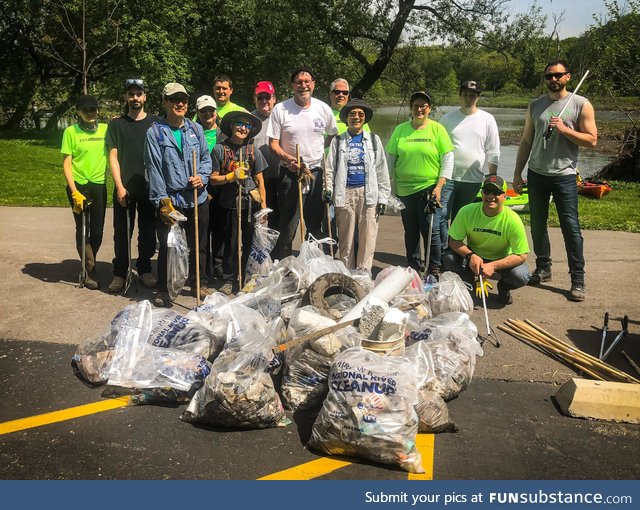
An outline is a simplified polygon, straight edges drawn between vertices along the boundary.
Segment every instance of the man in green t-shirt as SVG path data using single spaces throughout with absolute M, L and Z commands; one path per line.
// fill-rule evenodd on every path
M 458 273 L 466 282 L 480 274 L 486 278 L 495 278 L 499 274 L 498 295 L 501 302 L 509 305 L 512 301 L 511 290 L 524 286 L 528 283 L 530 276 L 526 263 L 529 247 L 524 227 L 517 213 L 504 206 L 506 185 L 505 180 L 496 175 L 489 175 L 482 183 L 482 202 L 470 204 L 461 208 L 449 230 L 449 248 L 445 253 L 443 262 L 446 270 Z
M 347 80 L 343 78 L 337 78 L 331 83 L 329 96 L 331 109 L 336 121 L 338 129 L 338 135 L 340 135 L 347 131 L 347 124 L 340 119 L 340 113 L 343 107 L 346 105 L 350 98 L 350 86 Z M 365 123 L 363 129 L 370 133 L 370 129 L 367 123 Z
M 231 78 L 225 75 L 221 75 L 214 78 L 213 87 L 213 95 L 217 104 L 217 118 L 218 124 L 222 121 L 223 117 L 228 113 L 232 111 L 247 111 L 246 109 L 239 105 L 232 102 L 231 97 L 233 93 L 233 86 Z

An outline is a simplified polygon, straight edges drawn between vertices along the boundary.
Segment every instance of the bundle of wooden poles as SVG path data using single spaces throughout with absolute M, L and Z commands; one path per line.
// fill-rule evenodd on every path
M 511 319 L 507 319 L 504 324 L 497 326 L 501 330 L 524 342 L 534 346 L 546 353 L 570 364 L 597 380 L 631 383 L 640 383 L 639 380 L 624 372 L 577 348 L 570 344 L 555 337 L 529 320 L 522 321 Z

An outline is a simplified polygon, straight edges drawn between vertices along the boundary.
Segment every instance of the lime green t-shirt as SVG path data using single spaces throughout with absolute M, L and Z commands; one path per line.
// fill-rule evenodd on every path
M 206 139 L 208 147 L 209 152 L 211 152 L 216 144 L 217 140 L 217 129 L 213 129 L 209 130 L 204 130 L 205 139 Z
M 242 111 L 247 112 L 247 110 L 241 106 L 236 104 L 229 101 L 224 106 L 220 106 L 216 109 L 218 120 L 218 125 L 223 117 L 228 113 L 234 111 Z
M 337 135 L 340 135 L 347 131 L 348 127 L 346 123 L 342 122 L 340 118 L 340 111 L 336 110 L 332 108 L 332 112 L 336 120 L 338 131 Z M 368 124 L 364 124 L 363 129 L 365 131 L 370 132 L 370 128 L 369 128 Z
M 453 239 L 459 241 L 466 241 L 467 246 L 483 259 L 494 261 L 501 259 L 513 253 L 520 255 L 530 252 L 523 223 L 516 212 L 505 206 L 499 214 L 493 217 L 485 215 L 482 209 L 482 203 L 472 203 L 461 208 L 451 226 L 449 230 L 449 236 Z
M 88 182 L 99 184 L 105 183 L 107 160 L 107 155 L 105 142 L 105 138 L 108 125 L 100 122 L 96 131 L 91 133 L 82 130 L 78 124 L 66 128 L 63 134 L 62 144 L 60 152 L 65 155 L 72 155 L 72 176 L 74 181 L 80 184 L 85 184 Z
M 397 196 L 406 196 L 420 191 L 436 184 L 440 173 L 441 158 L 445 153 L 453 151 L 453 145 L 445 128 L 437 122 L 430 120 L 424 129 L 417 130 L 413 128 L 410 121 L 399 124 L 395 129 L 386 147 L 386 152 L 397 156 L 393 176 L 394 183 Z

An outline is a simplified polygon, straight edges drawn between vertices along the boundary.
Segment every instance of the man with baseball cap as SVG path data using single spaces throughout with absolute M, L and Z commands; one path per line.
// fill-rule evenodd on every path
M 158 257 L 158 291 L 154 300 L 155 306 L 168 306 L 170 301 L 167 289 L 167 239 L 170 226 L 176 222 L 170 215 L 176 209 L 187 217 L 187 222 L 180 222 L 180 226 L 185 229 L 190 250 L 189 257 L 189 270 L 192 290 L 194 294 L 197 287 L 195 280 L 195 235 L 199 240 L 200 285 L 200 299 L 211 293 L 205 284 L 206 239 L 208 228 L 208 195 L 205 187 L 211 173 L 211 158 L 202 127 L 186 118 L 189 96 L 184 86 L 178 83 L 169 83 L 164 87 L 162 101 L 167 117 L 152 124 L 151 128 L 147 131 L 144 158 L 149 178 L 149 198 L 157 209 L 157 232 L 160 245 Z M 198 207 L 198 224 L 196 229 L 194 223 L 194 207 Z M 197 172 L 194 177 L 193 158 L 195 152 Z M 194 204 L 194 189 L 197 190 L 197 200 Z
M 453 221 L 461 207 L 474 201 L 477 195 L 485 175 L 496 175 L 500 156 L 500 142 L 497 124 L 493 116 L 476 106 L 482 92 L 477 81 L 467 80 L 461 83 L 459 91 L 460 108 L 447 113 L 439 121 L 446 128 L 454 147 L 454 164 L 452 176 L 443 187 L 441 201 L 443 208 L 440 225 L 442 248 L 443 252 L 447 246 L 449 220 Z
M 138 218 L 138 257 L 136 263 L 137 272 L 145 287 L 152 288 L 156 286 L 156 280 L 152 274 L 151 259 L 155 253 L 156 243 L 155 209 L 149 198 L 148 184 L 145 177 L 144 156 L 144 145 L 147 131 L 153 123 L 161 119 L 157 115 L 149 114 L 144 109 L 146 100 L 145 85 L 142 79 L 134 78 L 125 80 L 124 89 L 124 97 L 127 107 L 127 113 L 109 122 L 106 139 L 109 161 L 114 184 L 113 200 L 114 250 L 113 269 L 114 277 L 108 288 L 110 293 L 118 293 L 124 291 L 129 259 L 129 242 L 127 224 L 127 208 L 131 221 L 129 232 L 132 232 L 137 210 Z
M 511 290 L 525 286 L 531 277 L 526 264 L 529 247 L 523 223 L 517 213 L 504 205 L 507 185 L 504 179 L 496 175 L 490 175 L 481 182 L 482 202 L 469 204 L 461 208 L 449 230 L 449 249 L 445 253 L 443 260 L 446 270 L 458 273 L 467 282 L 481 274 L 486 278 L 499 278 L 498 287 L 498 298 L 504 304 L 510 304 L 512 300 Z
M 269 139 L 267 135 L 267 131 L 269 127 L 271 115 L 276 102 L 276 93 L 275 88 L 271 82 L 267 81 L 261 81 L 256 84 L 254 92 L 254 102 L 255 108 L 251 113 L 257 117 L 262 121 L 262 126 L 260 131 L 255 137 L 253 142 L 256 149 L 261 152 L 267 163 L 267 167 L 262 173 L 265 187 L 267 207 L 273 211 L 268 218 L 269 227 L 277 229 L 279 225 L 278 196 L 279 172 L 280 159 L 269 149 Z

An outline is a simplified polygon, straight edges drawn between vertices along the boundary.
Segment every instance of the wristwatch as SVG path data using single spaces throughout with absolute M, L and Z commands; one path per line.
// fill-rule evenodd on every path
M 474 252 L 472 251 L 466 255 L 464 257 L 467 264 L 469 263 L 471 258 L 474 254 Z

